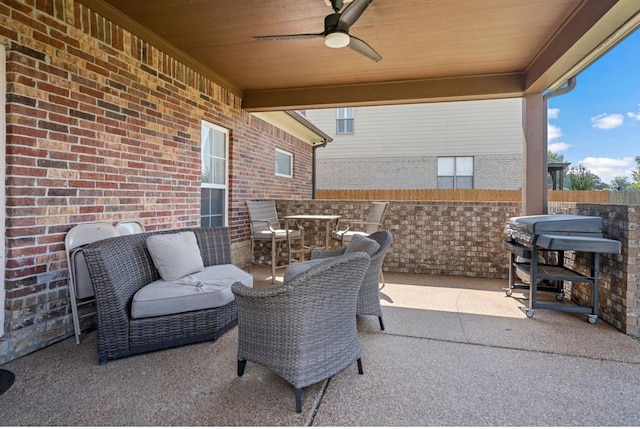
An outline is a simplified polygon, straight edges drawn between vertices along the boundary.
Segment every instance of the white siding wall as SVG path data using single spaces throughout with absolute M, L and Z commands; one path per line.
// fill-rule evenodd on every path
M 317 177 L 317 189 L 366 189 L 385 188 L 415 189 L 436 187 L 436 160 L 438 156 L 475 156 L 475 189 L 518 189 L 521 185 L 521 162 L 523 138 L 522 129 L 522 99 L 512 99 L 365 107 L 354 108 L 354 134 L 336 134 L 336 109 L 306 110 L 306 117 L 335 140 L 325 147 L 317 149 L 318 166 Z

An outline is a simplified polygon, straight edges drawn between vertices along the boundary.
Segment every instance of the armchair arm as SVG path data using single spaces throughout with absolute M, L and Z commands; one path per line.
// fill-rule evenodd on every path
M 235 282 L 231 289 L 236 298 L 245 299 L 249 302 L 271 297 L 282 295 L 286 290 L 282 287 L 258 288 L 249 287 L 240 282 Z
M 280 223 L 280 228 L 289 231 L 299 230 L 303 230 L 304 226 L 297 220 L 291 219 L 286 219 L 283 221 L 279 221 Z M 295 227 L 293 228 L 289 228 L 289 225 L 292 220 Z
M 96 308 L 98 320 L 98 333 L 97 346 L 99 363 L 104 364 L 108 359 L 112 359 L 129 354 L 130 329 L 129 304 L 138 287 L 139 275 L 134 275 L 145 269 L 150 274 L 152 270 L 143 263 L 139 267 L 134 257 L 127 260 L 122 255 L 131 255 L 120 244 L 128 240 L 110 241 L 101 247 L 91 244 L 83 250 L 93 286 L 96 299 Z M 157 279 L 149 277 L 149 282 Z M 126 237 L 116 237 L 122 239 Z
M 335 230 L 345 231 L 345 232 L 350 230 L 354 225 L 358 225 L 362 226 L 369 225 L 374 225 L 378 227 L 378 228 L 382 227 L 382 223 L 368 222 L 366 220 L 354 219 L 339 219 L 338 224 L 337 222 Z M 345 227 L 341 229 L 340 226 L 341 223 L 346 223 L 346 227 Z
M 355 219 L 349 219 L 342 218 L 338 219 L 335 226 L 335 230 L 339 230 L 341 225 L 344 224 L 346 224 L 346 228 L 348 229 L 350 224 L 353 223 L 359 222 L 359 220 Z
M 264 224 L 264 227 L 268 230 L 274 235 L 275 231 L 272 227 L 269 220 L 252 220 L 250 221 L 251 227 L 251 229 L 252 235 L 255 228 L 262 228 L 261 225 Z

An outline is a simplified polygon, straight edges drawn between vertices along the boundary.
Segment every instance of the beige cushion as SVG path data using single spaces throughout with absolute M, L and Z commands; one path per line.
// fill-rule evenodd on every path
M 366 252 L 369 256 L 373 256 L 380 248 L 380 244 L 376 241 L 372 239 L 362 235 L 355 235 L 352 239 L 347 246 L 345 250 L 345 254 L 349 253 L 360 252 Z
M 253 279 L 252 275 L 231 264 L 207 266 L 203 271 L 186 276 L 174 281 L 157 280 L 141 288 L 134 296 L 131 308 L 132 318 L 138 318 L 153 317 L 220 307 L 227 304 L 235 299 L 230 287 L 234 282 L 238 281 L 249 287 L 253 286 Z
M 154 263 L 161 277 L 165 281 L 172 281 L 193 273 L 201 271 L 205 268 L 202 259 L 195 235 L 192 231 L 186 231 L 173 234 L 163 234 L 151 235 L 146 239 L 147 247 Z

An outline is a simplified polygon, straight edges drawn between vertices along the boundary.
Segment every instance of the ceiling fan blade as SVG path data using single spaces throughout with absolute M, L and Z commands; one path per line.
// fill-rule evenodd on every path
M 376 62 L 380 61 L 382 58 L 375 50 L 364 41 L 353 36 L 350 36 L 350 42 L 348 46 L 355 51 L 367 57 Z
M 339 31 L 347 31 L 358 19 L 370 4 L 372 0 L 355 0 L 348 5 L 341 14 L 339 21 Z
M 287 40 L 306 39 L 310 39 L 315 38 L 324 37 L 324 33 L 317 33 L 315 34 L 300 34 L 280 35 L 258 36 L 254 36 L 254 39 L 269 40 Z

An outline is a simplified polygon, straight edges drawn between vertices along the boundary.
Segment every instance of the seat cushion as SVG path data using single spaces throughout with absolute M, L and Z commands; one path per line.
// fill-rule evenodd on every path
M 145 286 L 134 295 L 131 310 L 132 318 L 141 318 L 159 316 L 204 309 L 220 307 L 234 300 L 234 296 L 231 291 L 231 285 L 238 280 L 249 287 L 253 287 L 253 278 L 250 274 L 231 264 L 207 266 L 204 270 L 173 281 L 158 280 Z
M 269 229 L 261 231 L 254 231 L 254 239 L 272 239 L 272 233 Z M 286 239 L 286 229 L 275 229 L 274 231 L 276 239 Z M 292 239 L 300 237 L 300 230 L 289 230 L 289 237 Z
M 328 257 L 323 259 L 316 259 L 300 262 L 294 263 L 288 266 L 285 270 L 283 277 L 283 282 L 286 283 L 290 281 L 297 276 L 302 273 L 315 266 L 327 261 Z
M 190 274 L 203 270 L 204 266 L 202 258 L 195 234 L 191 231 L 186 231 L 173 234 L 161 234 L 149 236 L 146 240 L 147 247 L 154 263 L 163 281 L 170 281 L 178 279 Z
M 357 252 L 366 252 L 369 256 L 373 256 L 380 248 L 380 244 L 376 241 L 363 235 L 354 235 L 345 250 L 345 254 Z

